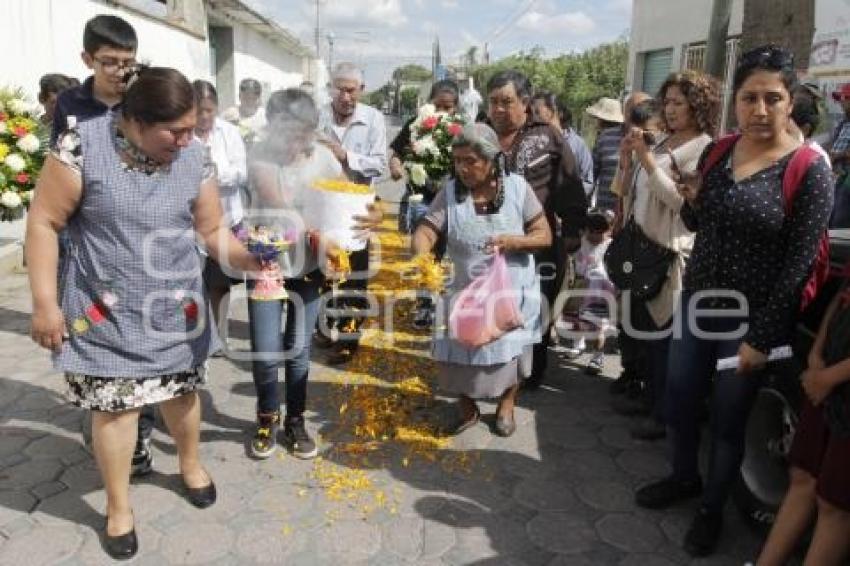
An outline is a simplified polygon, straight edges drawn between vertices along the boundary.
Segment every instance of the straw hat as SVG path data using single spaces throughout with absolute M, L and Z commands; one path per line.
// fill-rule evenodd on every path
M 611 122 L 620 123 L 624 123 L 624 117 L 621 105 L 619 101 L 611 98 L 603 97 L 591 106 L 586 109 L 586 113 L 592 117 Z

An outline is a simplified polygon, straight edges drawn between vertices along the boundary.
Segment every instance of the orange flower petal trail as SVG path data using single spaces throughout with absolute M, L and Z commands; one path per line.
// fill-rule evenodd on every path
M 328 448 L 323 457 L 315 459 L 307 480 L 307 488 L 318 491 L 326 500 L 342 507 L 326 514 L 327 524 L 331 523 L 345 510 L 365 517 L 377 512 L 396 513 L 404 490 L 389 486 L 383 470 L 408 470 L 418 465 L 439 465 L 448 473 L 471 474 L 480 464 L 477 453 L 452 449 L 451 439 L 440 434 L 434 422 L 435 401 L 432 384 L 437 369 L 429 354 L 430 335 L 412 329 L 409 321 L 414 299 L 396 302 L 391 317 L 393 328 L 382 328 L 379 323 L 387 313 L 367 323 L 360 347 L 343 372 L 320 372 L 321 379 L 331 383 L 328 397 L 323 400 L 332 421 L 322 433 L 322 444 Z M 443 289 L 443 269 L 431 255 L 410 259 L 406 239 L 393 229 L 394 219 L 387 217 L 379 230 L 380 268 L 369 284 L 370 291 L 380 298 L 424 288 L 435 294 Z

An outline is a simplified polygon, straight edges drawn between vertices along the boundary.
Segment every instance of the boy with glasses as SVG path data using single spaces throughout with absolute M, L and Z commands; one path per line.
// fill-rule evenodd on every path
M 69 116 L 74 116 L 77 123 L 100 116 L 110 111 L 114 111 L 121 102 L 126 89 L 125 78 L 126 72 L 136 66 L 137 36 L 132 26 L 120 17 L 108 15 L 98 15 L 87 22 L 84 29 L 83 40 L 84 50 L 81 55 L 83 62 L 93 73 L 82 85 L 62 92 L 56 102 L 51 139 L 51 144 L 55 143 L 59 135 L 67 129 Z

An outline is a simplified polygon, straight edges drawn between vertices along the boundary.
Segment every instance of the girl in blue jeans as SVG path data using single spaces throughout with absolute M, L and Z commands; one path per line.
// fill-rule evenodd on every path
M 701 505 L 685 537 L 684 548 L 692 556 L 704 556 L 714 552 L 722 530 L 722 510 L 743 458 L 745 426 L 759 383 L 757 370 L 763 366 L 771 349 L 790 344 L 804 284 L 811 272 L 821 238 L 827 225 L 832 204 L 829 166 L 820 158 L 810 161 L 789 204 L 783 197 L 783 176 L 792 158 L 800 151 L 810 151 L 788 132 L 796 76 L 791 52 L 769 45 L 743 54 L 733 81 L 735 112 L 741 135 L 723 141 L 726 152 L 706 171 L 702 171 L 716 144 L 708 145 L 697 168 L 703 174 L 681 171 L 680 192 L 687 202 L 680 211 L 685 225 L 697 235 L 684 278 L 679 337 L 674 335 L 669 354 L 666 404 L 673 448 L 673 475 L 637 490 L 637 504 L 658 509 L 701 495 Z M 712 386 L 710 462 L 704 485 L 698 467 L 700 431 L 698 405 Z M 738 369 L 715 372 L 718 359 L 738 357 Z
M 295 243 L 280 257 L 288 298 L 280 300 L 248 299 L 252 361 L 252 371 L 257 397 L 257 424 L 250 445 L 251 453 L 258 458 L 269 458 L 276 449 L 276 438 L 282 421 L 284 442 L 294 456 L 305 459 L 315 457 L 319 449 L 305 428 L 304 416 L 310 360 L 310 338 L 318 316 L 321 285 L 328 270 L 319 266 L 327 261 L 322 251 L 333 244 L 314 231 L 305 229 L 301 196 L 306 188 L 319 179 L 343 178 L 342 168 L 330 150 L 315 141 L 319 115 L 312 97 L 297 88 L 272 93 L 266 107 L 268 136 L 253 149 L 250 159 L 249 176 L 251 202 L 246 214 L 246 224 L 260 224 L 280 233 L 290 232 Z M 282 361 L 285 373 L 286 417 L 281 419 L 278 371 Z M 370 230 L 380 219 L 358 221 L 357 230 Z M 249 281 L 249 292 L 256 283 Z

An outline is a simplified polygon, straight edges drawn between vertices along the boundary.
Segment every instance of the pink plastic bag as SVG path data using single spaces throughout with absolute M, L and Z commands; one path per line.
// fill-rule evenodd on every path
M 452 308 L 449 318 L 449 325 L 452 336 L 463 345 L 469 348 L 477 348 L 496 340 L 506 333 L 523 325 L 522 317 L 517 306 L 516 293 L 512 288 L 506 261 L 503 254 L 497 253 L 489 270 L 471 281 L 460 293 Z

